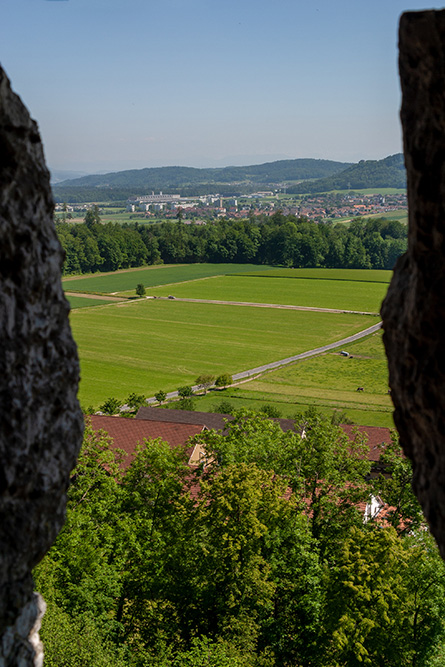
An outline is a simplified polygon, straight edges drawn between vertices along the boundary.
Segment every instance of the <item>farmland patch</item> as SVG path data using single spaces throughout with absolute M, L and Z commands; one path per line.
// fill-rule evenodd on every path
M 123 399 L 132 391 L 152 395 L 160 388 L 170 391 L 184 384 L 192 384 L 197 376 L 203 373 L 220 374 L 226 372 L 231 374 L 315 348 L 325 343 L 336 341 L 362 330 L 377 322 L 375 317 L 365 316 L 237 307 L 154 300 L 144 300 L 107 306 L 100 309 L 79 309 L 70 314 L 74 336 L 79 348 L 81 371 L 80 398 L 83 404 L 97 405 L 111 395 Z
M 309 406 L 313 406 L 330 415 L 336 410 L 343 411 L 352 422 L 365 425 L 393 427 L 391 396 L 388 393 L 388 375 L 386 359 L 380 332 L 343 347 L 351 356 L 343 357 L 336 351 L 298 362 L 263 375 L 259 378 L 225 390 L 221 392 L 214 392 L 207 400 L 209 410 L 215 409 L 222 400 L 230 402 L 236 407 L 259 407 L 265 403 L 273 405 L 286 417 L 291 416 Z M 204 409 L 204 399 L 198 399 L 197 410 Z M 364 392 L 356 392 L 359 386 L 364 388 Z
M 243 272 L 247 273 L 251 271 L 267 270 L 267 267 L 259 267 L 255 265 L 235 264 L 191 264 L 187 265 L 158 265 L 103 274 L 97 274 L 73 278 L 69 277 L 63 280 L 64 289 L 72 291 L 111 293 L 135 290 L 137 284 L 140 283 L 147 287 L 170 284 L 218 275 Z
M 199 280 L 168 287 L 151 288 L 148 293 L 155 296 L 166 296 L 172 293 L 175 297 L 244 302 L 264 303 L 361 311 L 377 313 L 388 288 L 387 282 L 352 282 L 344 280 L 330 280 L 306 278 L 295 280 L 285 277 L 238 276 L 218 276 L 208 280 Z

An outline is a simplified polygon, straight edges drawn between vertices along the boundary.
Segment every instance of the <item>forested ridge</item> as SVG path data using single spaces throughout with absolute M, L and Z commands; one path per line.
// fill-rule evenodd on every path
M 395 220 L 375 219 L 354 221 L 349 226 L 318 224 L 305 218 L 299 218 L 278 212 L 273 215 L 241 220 L 218 219 L 201 225 L 184 223 L 180 221 L 147 224 L 101 224 L 97 209 L 87 211 L 85 224 L 57 222 L 56 229 L 66 255 L 63 271 L 65 275 L 115 270 L 157 263 L 255 263 L 300 268 L 312 267 L 329 268 L 359 268 L 392 269 L 398 256 L 406 250 L 407 227 Z
M 337 173 L 349 167 L 351 163 L 346 163 L 320 159 L 308 159 L 283 160 L 248 166 L 232 166 L 220 168 L 199 168 L 175 166 L 122 171 L 98 175 L 89 175 L 66 181 L 55 186 L 56 190 L 61 187 L 109 187 L 158 188 L 179 187 L 198 184 L 230 183 L 244 181 L 261 184 L 292 180 L 320 178 Z
M 349 164 L 320 160 L 292 160 L 249 167 L 229 167 L 222 169 L 199 169 L 184 167 L 168 167 L 126 171 L 98 176 L 89 176 L 63 182 L 53 186 L 53 193 L 56 202 L 78 203 L 88 201 L 111 201 L 124 203 L 129 198 L 149 194 L 157 190 L 187 197 L 196 197 L 217 191 L 220 196 L 229 197 L 247 195 L 259 189 L 268 189 L 284 182 L 292 182 L 302 179 L 319 179 L 342 171 Z
M 358 163 L 349 167 L 338 174 L 319 179 L 310 183 L 301 183 L 287 188 L 288 193 L 316 193 L 328 192 L 332 190 L 342 190 L 376 188 L 406 188 L 406 172 L 403 154 L 396 154 L 381 160 L 362 160 Z
M 187 196 L 197 196 L 217 191 L 221 196 L 238 196 L 251 193 L 260 188 L 272 189 L 281 188 L 286 183 L 287 193 L 308 193 L 369 188 L 406 188 L 406 172 L 402 154 L 396 154 L 380 160 L 362 160 L 356 164 L 310 159 L 285 160 L 244 167 L 231 167 L 208 169 L 201 169 L 186 167 L 168 167 L 131 170 L 101 175 L 91 175 L 59 183 L 52 188 L 56 202 L 113 201 L 124 201 L 128 198 L 148 194 L 157 189 Z
M 445 594 L 445 569 L 411 489 L 411 469 L 396 440 L 381 453 L 389 476 L 372 478 L 364 441 L 358 435 L 352 443 L 341 430 L 313 411 L 297 417 L 297 431 L 283 432 L 277 422 L 249 413 L 239 413 L 226 436 L 210 430 L 196 437 L 204 441 L 209 458 L 208 466 L 190 469 L 184 448 L 172 449 L 160 440 L 147 441 L 124 473 L 119 466 L 120 455 L 110 448 L 105 433 L 94 433 L 87 424 L 81 457 L 72 474 L 66 523 L 56 542 L 35 571 L 36 584 L 49 604 L 42 628 L 46 667 L 360 667 L 436 667 L 443 666 Z M 377 518 L 363 522 L 364 508 L 372 493 L 390 506 L 383 521 Z

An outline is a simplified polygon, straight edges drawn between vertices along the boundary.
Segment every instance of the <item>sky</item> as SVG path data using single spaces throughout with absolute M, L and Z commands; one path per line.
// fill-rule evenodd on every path
M 256 164 L 280 159 L 319 158 L 350 162 L 382 158 L 402 151 L 399 116 L 400 96 L 397 63 L 398 20 L 402 11 L 441 8 L 441 4 L 395 0 L 3 0 L 0 27 L 0 61 L 16 91 L 39 124 L 49 169 L 95 173 L 171 165 L 201 167 Z

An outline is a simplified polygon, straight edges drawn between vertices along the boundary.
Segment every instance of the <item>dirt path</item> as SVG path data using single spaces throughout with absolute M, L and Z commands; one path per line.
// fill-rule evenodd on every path
M 362 311 L 355 311 L 349 310 L 314 307 L 308 307 L 292 305 L 277 304 L 248 302 L 243 302 L 200 299 L 175 297 L 174 300 L 184 302 L 203 303 L 223 305 L 246 306 L 252 307 L 267 308 L 284 309 L 304 311 L 323 312 L 338 313 L 357 314 L 364 315 L 379 316 L 379 313 Z M 168 299 L 168 297 L 157 297 L 157 299 Z
M 111 296 L 100 295 L 96 295 L 89 293 L 72 292 L 66 291 L 64 296 L 77 297 L 86 298 L 94 300 L 99 300 L 114 301 L 118 302 L 127 301 L 126 298 Z

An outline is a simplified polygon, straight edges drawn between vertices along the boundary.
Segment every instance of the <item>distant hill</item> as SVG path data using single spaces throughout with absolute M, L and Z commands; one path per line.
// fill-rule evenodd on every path
M 406 173 L 403 154 L 396 154 L 381 160 L 363 160 L 356 164 L 350 166 L 340 173 L 308 183 L 301 183 L 288 188 L 289 193 L 318 193 L 336 190 L 388 187 L 406 188 Z
M 51 184 L 55 185 L 56 184 L 65 181 L 69 179 L 76 179 L 87 175 L 87 172 L 83 171 L 68 171 L 64 170 L 50 169 L 50 177 Z
M 159 190 L 179 192 L 184 195 L 201 194 L 212 190 L 227 194 L 242 194 L 260 188 L 272 187 L 282 183 L 292 183 L 296 181 L 330 177 L 346 169 L 352 164 L 327 160 L 309 159 L 296 159 L 294 160 L 283 160 L 267 163 L 242 167 L 207 168 L 177 167 L 177 166 L 120 171 L 101 175 L 90 175 L 57 183 L 53 188 L 56 200 L 73 201 L 73 196 L 77 201 L 81 191 L 93 195 L 86 198 L 98 200 L 102 198 L 121 199 L 133 195 L 148 193 Z

